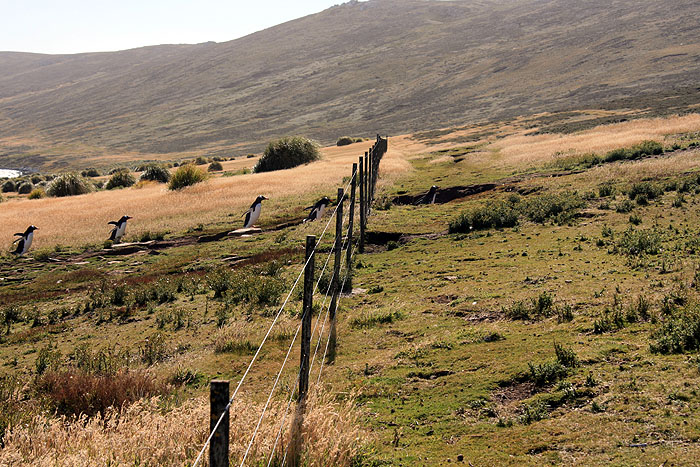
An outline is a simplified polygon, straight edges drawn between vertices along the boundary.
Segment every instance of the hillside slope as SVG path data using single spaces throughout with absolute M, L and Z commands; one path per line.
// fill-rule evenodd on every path
M 700 72 L 700 35 L 695 18 L 697 4 L 691 0 L 633 0 L 576 2 L 572 0 L 445 1 L 411 0 L 373 0 L 361 3 L 351 2 L 226 43 L 149 47 L 119 52 L 64 55 L 0 53 L 0 164 L 10 156 L 35 153 L 40 148 L 50 148 L 57 154 L 89 151 L 163 153 L 202 149 L 255 149 L 269 137 L 290 133 L 304 133 L 328 142 L 344 133 L 402 132 L 564 108 L 578 108 L 636 96 L 653 96 L 675 89 L 690 93 L 690 105 L 699 103 L 696 78 Z M 35 165 L 50 165 L 52 157 L 31 159 Z

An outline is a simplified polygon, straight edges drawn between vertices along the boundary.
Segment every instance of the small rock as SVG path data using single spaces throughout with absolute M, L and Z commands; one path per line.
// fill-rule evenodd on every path
M 457 456 L 457 461 L 462 462 L 463 462 L 464 458 L 465 457 L 461 454 Z

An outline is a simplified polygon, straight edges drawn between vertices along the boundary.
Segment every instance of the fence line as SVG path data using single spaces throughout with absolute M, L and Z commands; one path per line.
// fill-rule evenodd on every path
M 200 463 L 206 449 L 210 446 L 224 419 L 228 422 L 227 415 L 234 400 L 262 349 L 303 275 L 306 281 L 310 279 L 306 275 L 316 273 L 309 266 L 314 263 L 315 254 L 332 220 L 336 219 L 336 238 L 314 288 L 308 288 L 309 296 L 305 293 L 305 310 L 274 383 L 240 465 L 244 465 L 298 336 L 302 329 L 302 362 L 296 379 L 300 387 L 300 400 L 308 389 L 308 376 L 316 358 L 326 324 L 331 315 L 331 331 L 328 336 L 316 384 L 320 383 L 321 374 L 329 348 L 335 353 L 335 339 L 331 348 L 331 338 L 334 334 L 335 312 L 340 294 L 351 276 L 353 255 L 356 248 L 361 254 L 364 250 L 365 236 L 367 219 L 371 212 L 370 206 L 374 198 L 380 162 L 388 148 L 388 138 L 382 138 L 377 134 L 377 140 L 368 152 L 353 167 L 352 175 L 345 188 L 338 190 L 338 198 L 336 206 L 317 241 L 314 237 L 307 237 L 307 256 L 304 264 L 252 359 L 238 383 L 234 392 L 219 415 L 212 413 L 211 421 L 218 418 L 193 465 L 195 467 Z M 310 320 L 312 298 L 318 289 L 323 275 L 334 252 L 336 257 L 333 272 L 313 330 L 304 327 L 306 320 Z M 311 341 L 321 320 L 321 315 L 331 289 L 333 294 L 320 330 L 312 361 L 308 362 L 309 347 L 305 358 L 304 347 L 304 340 Z M 296 383 L 291 388 L 286 410 L 279 428 L 267 465 L 270 466 L 290 408 Z M 360 234 L 353 245 L 353 235 L 356 185 L 359 185 L 359 206 Z M 343 206 L 349 186 L 352 186 L 350 206 L 347 212 L 349 217 L 346 242 L 343 235 Z M 215 458 L 211 456 L 215 446 L 210 447 L 210 467 L 228 466 L 228 440 L 226 441 L 226 457 Z M 346 272 L 341 286 L 340 279 L 340 261 L 343 245 L 347 249 Z M 282 462 L 286 462 L 288 446 Z

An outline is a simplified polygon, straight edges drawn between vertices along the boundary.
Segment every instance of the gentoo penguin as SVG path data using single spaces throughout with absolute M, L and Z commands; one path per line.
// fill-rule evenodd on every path
M 17 248 L 13 253 L 20 256 L 27 252 L 31 245 L 33 240 L 34 231 L 38 229 L 35 225 L 30 225 L 24 233 L 16 233 L 13 235 L 21 237 L 19 238 L 12 243 L 17 243 Z
M 133 217 L 124 215 L 117 221 L 111 221 L 107 223 L 116 226 L 112 230 L 109 239 L 114 242 L 120 242 L 125 233 L 127 221 Z
M 426 196 L 426 200 L 427 204 L 434 204 L 437 193 L 438 187 L 434 185 L 430 188 L 430 189 Z
M 261 204 L 263 200 L 269 199 L 260 194 L 252 204 L 249 209 L 245 214 L 244 228 L 249 228 L 253 226 L 258 219 L 260 215 L 261 211 Z
M 303 222 L 307 222 L 314 221 L 322 217 L 324 212 L 326 208 L 330 202 L 329 198 L 325 196 L 317 202 L 312 206 L 305 208 L 306 209 L 311 209 L 311 210 L 308 216 Z

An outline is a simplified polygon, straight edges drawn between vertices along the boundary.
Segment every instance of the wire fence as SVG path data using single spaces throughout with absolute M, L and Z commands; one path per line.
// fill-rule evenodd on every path
M 245 464 L 291 355 L 301 331 L 302 337 L 302 361 L 294 383 L 290 387 L 285 409 L 267 462 L 268 466 L 272 465 L 278 445 L 280 444 L 297 385 L 299 385 L 299 403 L 303 402 L 307 391 L 300 383 L 305 379 L 308 387 L 308 377 L 315 363 L 328 322 L 332 321 L 326 340 L 315 386 L 320 385 L 322 371 L 331 350 L 334 354 L 335 311 L 341 294 L 352 276 L 352 267 L 355 251 L 363 252 L 365 229 L 376 187 L 380 162 L 388 148 L 388 138 L 382 138 L 378 135 L 377 140 L 363 158 L 359 158 L 345 187 L 337 191 L 339 195 L 336 206 L 318 238 L 310 249 L 307 237 L 306 260 L 246 369 L 239 380 L 233 393 L 219 414 L 212 413 L 212 420 L 217 419 L 192 466 L 196 467 L 203 461 L 206 450 L 210 447 L 210 467 L 228 466 L 228 438 L 223 449 L 215 449 L 212 444 L 216 434 L 220 433 L 229 411 L 273 330 L 303 277 L 306 285 L 309 273 L 313 278 L 315 255 L 333 220 L 336 221 L 335 241 L 326 258 L 315 285 L 308 292 L 305 285 L 304 308 L 301 319 L 274 380 L 261 414 L 252 433 L 240 462 L 240 467 Z M 320 283 L 334 253 L 335 257 L 333 268 L 314 327 L 308 336 L 303 335 L 309 331 L 303 331 L 305 322 L 310 328 L 313 296 L 318 290 Z M 359 235 L 354 239 L 353 227 L 356 213 L 359 221 Z M 343 215 L 343 205 L 350 189 L 350 207 Z M 310 345 L 315 340 L 316 344 L 309 364 Z M 346 261 L 343 269 L 341 253 L 346 250 Z M 282 462 L 286 463 L 289 447 L 288 443 Z M 341 268 L 345 274 L 341 282 Z M 320 329 L 321 315 L 324 316 Z M 325 306 L 330 296 L 331 302 Z M 225 431 L 227 437 L 228 429 L 227 425 Z

